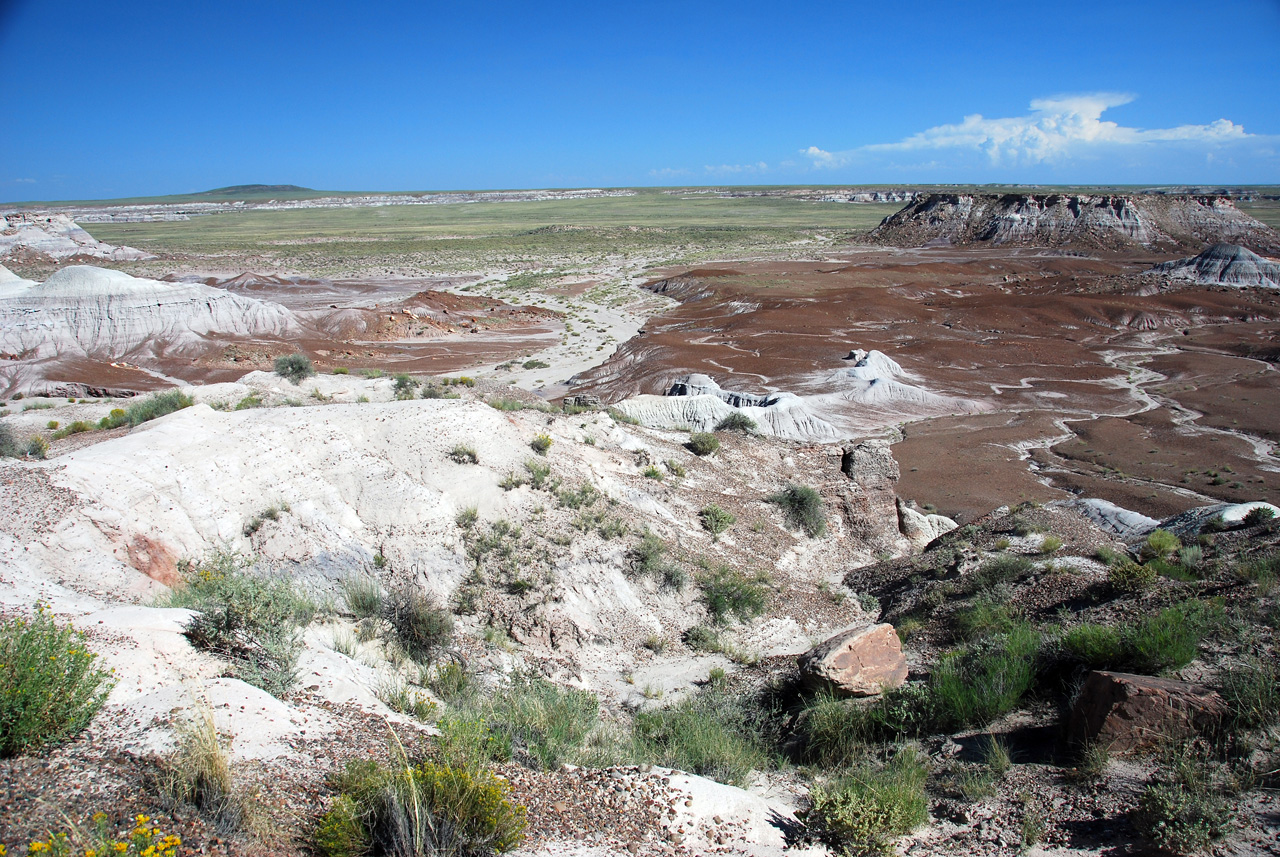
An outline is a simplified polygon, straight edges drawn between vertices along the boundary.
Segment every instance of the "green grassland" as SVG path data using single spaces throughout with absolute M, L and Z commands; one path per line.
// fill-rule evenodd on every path
M 634 196 L 574 200 L 245 211 L 194 217 L 187 221 L 92 224 L 92 233 L 102 241 L 141 248 L 171 259 L 238 257 L 270 266 L 324 274 L 381 266 L 448 272 L 490 267 L 550 266 L 572 268 L 626 257 L 675 262 L 783 248 L 797 241 L 825 241 L 870 229 L 901 206 L 825 203 L 775 197 L 721 198 L 710 195 L 680 195 L 645 189 Z

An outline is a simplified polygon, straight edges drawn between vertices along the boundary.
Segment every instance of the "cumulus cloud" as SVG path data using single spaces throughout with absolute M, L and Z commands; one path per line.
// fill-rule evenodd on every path
M 674 178 L 690 175 L 691 170 L 665 167 L 664 168 L 652 169 L 649 171 L 649 175 L 654 178 L 663 178 L 661 179 Z
M 874 144 L 842 152 L 829 152 L 813 145 L 801 151 L 815 168 L 835 168 L 851 164 L 869 154 L 902 152 L 951 150 L 982 153 L 992 166 L 1062 163 L 1076 156 L 1112 147 L 1142 147 L 1166 144 L 1213 146 L 1235 143 L 1255 137 L 1225 118 L 1203 125 L 1187 125 L 1158 129 L 1130 128 L 1102 118 L 1104 111 L 1130 103 L 1135 96 L 1125 93 L 1092 93 L 1033 99 L 1028 115 L 991 119 L 978 114 L 967 116 L 959 123 L 935 126 L 893 143 Z

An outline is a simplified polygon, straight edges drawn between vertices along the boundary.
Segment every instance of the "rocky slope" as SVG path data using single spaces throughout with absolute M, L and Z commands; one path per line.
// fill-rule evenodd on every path
M 1212 245 L 1196 256 L 1162 263 L 1153 267 L 1147 274 L 1168 276 L 1171 280 L 1181 281 L 1203 285 L 1226 285 L 1238 287 L 1280 288 L 1280 263 L 1267 259 L 1239 245 L 1221 243 Z
M 0 280 L 0 353 L 28 359 L 79 354 L 117 360 L 141 351 L 152 357 L 167 350 L 179 354 L 200 346 L 209 334 L 227 337 L 284 336 L 298 332 L 298 325 L 291 312 L 280 305 L 234 295 L 224 290 L 196 284 L 168 283 L 132 277 L 124 273 L 88 266 L 71 266 L 60 270 L 43 283 L 17 280 L 5 270 L 6 279 Z
M 46 258 L 60 260 L 75 256 L 93 257 L 118 261 L 153 259 L 154 255 L 129 247 L 118 247 L 97 241 L 67 214 L 42 214 L 10 213 L 0 218 L 0 259 L 13 258 Z
M 921 246 L 932 242 L 955 245 L 1022 245 L 1108 249 L 1132 247 L 1185 247 L 1198 249 L 1209 243 L 1229 241 L 1263 250 L 1280 247 L 1280 235 L 1262 223 L 1240 212 L 1230 198 L 1203 196 L 1102 196 L 1051 194 L 1015 194 L 993 195 L 936 193 L 918 197 L 899 212 L 885 219 L 870 235 L 873 241 L 904 247 Z

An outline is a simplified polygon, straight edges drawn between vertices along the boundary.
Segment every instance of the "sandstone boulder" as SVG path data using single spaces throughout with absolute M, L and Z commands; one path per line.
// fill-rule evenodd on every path
M 1209 688 L 1183 681 L 1095 670 L 1087 675 L 1073 710 L 1070 723 L 1071 736 L 1078 741 L 1095 740 L 1115 754 L 1122 754 L 1152 747 L 1165 740 L 1189 737 L 1214 726 L 1226 711 L 1224 701 Z
M 908 668 L 896 631 L 890 623 L 845 629 L 798 658 L 802 676 L 811 684 L 830 688 L 843 695 L 860 696 L 871 696 L 902 685 L 907 676 Z
M 904 503 L 899 499 L 897 505 L 900 532 L 910 541 L 913 549 L 921 550 L 938 537 L 957 528 L 956 522 L 945 516 L 920 512 Z

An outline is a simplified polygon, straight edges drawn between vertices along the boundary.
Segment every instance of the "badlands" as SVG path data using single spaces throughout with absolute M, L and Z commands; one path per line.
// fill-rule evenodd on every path
M 407 853 L 630 854 L 931 854 L 1274 853 L 1280 846 L 1276 572 L 1280 572 L 1277 237 L 1273 201 L 1226 193 L 975 193 L 923 188 L 541 192 L 410 199 L 325 195 L 278 185 L 200 199 L 5 212 L 0 254 L 0 679 L 9 695 L 0 710 L 0 840 L 13 853 L 62 833 L 89 843 L 96 812 L 113 828 L 134 818 L 182 838 L 178 853 Z M 22 629 L 71 625 L 73 647 L 113 672 L 61 732 L 20 708 Z M 406 803 L 401 785 L 431 776 L 488 804 Z

